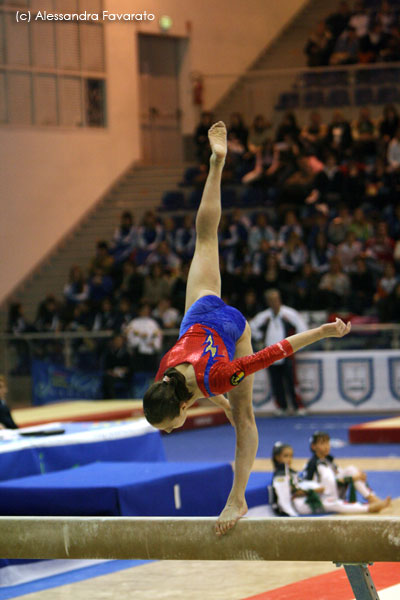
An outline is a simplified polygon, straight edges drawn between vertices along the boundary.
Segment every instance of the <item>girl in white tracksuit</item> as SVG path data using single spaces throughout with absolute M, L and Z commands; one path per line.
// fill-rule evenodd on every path
M 366 475 L 354 466 L 349 466 L 343 469 L 338 467 L 330 453 L 330 436 L 327 432 L 316 431 L 310 439 L 310 444 L 313 455 L 307 464 L 302 474 L 305 480 L 319 484 L 323 489 L 320 496 L 324 512 L 335 513 L 357 513 L 378 512 L 390 505 L 390 496 L 383 500 L 379 499 L 366 483 Z M 356 489 L 367 502 L 363 503 L 356 501 Z M 306 505 L 301 509 L 300 514 L 310 514 Z M 350 490 L 350 502 L 345 500 L 345 495 Z
M 272 460 L 274 467 L 274 471 L 272 485 L 270 489 L 272 497 L 270 501 L 275 514 L 282 516 L 298 516 L 302 514 L 320 513 L 324 510 L 320 499 L 320 494 L 323 490 L 321 485 L 312 481 L 301 481 L 296 471 L 290 468 L 293 457 L 293 448 L 288 444 L 284 444 L 281 442 L 276 442 L 273 447 L 272 456 Z

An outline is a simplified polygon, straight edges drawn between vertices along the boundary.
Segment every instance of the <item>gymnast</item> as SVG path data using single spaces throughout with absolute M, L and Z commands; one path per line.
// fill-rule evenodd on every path
M 180 329 L 179 339 L 163 358 L 153 383 L 144 394 L 143 405 L 145 417 L 153 426 L 168 433 L 184 424 L 188 409 L 201 398 L 208 398 L 224 410 L 236 433 L 236 443 L 234 477 L 233 485 L 225 506 L 216 523 L 216 535 L 224 535 L 247 511 L 245 490 L 258 447 L 258 434 L 253 411 L 252 394 L 254 373 L 314 342 L 329 337 L 342 337 L 350 331 L 351 323 L 345 325 L 340 319 L 313 329 L 293 335 L 282 341 L 253 354 L 249 324 L 238 310 L 225 304 L 221 299 L 221 282 L 219 269 L 218 228 L 221 215 L 220 184 L 227 148 L 226 126 L 220 121 L 211 127 L 208 133 L 211 149 L 210 168 L 196 219 L 196 243 L 187 281 L 185 313 Z

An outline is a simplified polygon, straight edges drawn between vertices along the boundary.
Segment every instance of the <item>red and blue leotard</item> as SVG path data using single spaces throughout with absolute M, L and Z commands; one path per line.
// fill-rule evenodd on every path
M 230 360 L 227 348 L 220 334 L 212 328 L 200 323 L 196 323 L 185 332 L 163 358 L 156 376 L 156 380 L 160 380 L 167 369 L 183 363 L 190 363 L 194 369 L 198 386 L 205 397 L 221 394 L 227 392 L 237 385 L 247 376 L 269 366 L 274 362 L 292 354 L 293 350 L 289 342 L 285 340 L 264 349 L 252 355 Z

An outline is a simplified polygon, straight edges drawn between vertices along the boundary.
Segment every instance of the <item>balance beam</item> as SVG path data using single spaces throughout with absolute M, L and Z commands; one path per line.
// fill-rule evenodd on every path
M 242 519 L 225 536 L 219 537 L 214 532 L 216 518 L 175 518 L 153 517 L 149 518 L 99 517 L 0 517 L 0 557 L 18 559 L 138 559 L 193 560 L 331 561 L 341 563 L 400 562 L 400 519 L 396 517 L 280 518 Z

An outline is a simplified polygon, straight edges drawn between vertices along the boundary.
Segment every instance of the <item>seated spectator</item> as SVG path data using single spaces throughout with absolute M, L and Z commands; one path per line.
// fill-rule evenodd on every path
M 196 237 L 194 225 L 194 220 L 193 216 L 188 214 L 184 216 L 183 225 L 177 230 L 176 235 L 176 250 L 178 254 L 181 258 L 186 259 L 192 258 L 194 251 Z
M 147 211 L 144 216 L 138 232 L 138 238 L 139 236 L 138 245 L 142 252 L 140 263 L 143 263 L 149 253 L 156 249 L 162 240 L 163 236 L 163 228 L 157 221 L 157 217 L 153 211 Z
M 135 315 L 130 299 L 126 296 L 122 296 L 119 301 L 118 307 L 116 311 L 115 318 L 114 331 L 120 333 L 124 334 L 127 326 L 131 322 Z
M 374 285 L 374 280 L 373 273 L 368 268 L 364 257 L 359 256 L 354 259 L 354 265 L 350 271 L 351 291 L 349 307 L 356 314 L 362 314 L 367 310 L 371 308 L 373 295 L 375 290 Z
M 332 35 L 335 40 L 341 35 L 346 28 L 348 24 L 351 15 L 351 11 L 347 1 L 341 1 L 336 12 L 328 16 L 326 20 L 326 24 Z
M 222 253 L 227 249 L 236 245 L 239 241 L 237 228 L 233 227 L 228 216 L 226 214 L 222 214 L 219 226 L 218 234 L 219 246 Z
M 285 200 L 289 202 L 293 202 L 302 203 L 306 197 L 310 194 L 316 175 L 312 161 L 312 157 L 301 155 L 297 159 L 297 166 L 295 172 L 290 175 L 283 184 L 283 192 Z
M 253 123 L 250 129 L 248 139 L 248 146 L 249 152 L 255 155 L 257 152 L 262 150 L 263 146 L 268 140 L 269 135 L 268 130 L 270 128 L 270 124 L 266 121 L 262 115 L 257 115 L 254 119 Z
M 391 186 L 390 175 L 387 171 L 385 161 L 378 157 L 372 167 L 366 171 L 365 178 L 365 193 L 368 198 L 376 202 L 376 197 L 378 196 L 380 201 L 384 203 L 390 199 L 390 190 Z
M 312 204 L 316 202 L 321 203 L 326 203 L 330 205 L 336 204 L 344 195 L 346 182 L 343 172 L 339 167 L 335 154 L 329 154 L 323 168 L 315 177 L 312 190 L 306 199 L 306 204 Z
M 123 296 L 128 297 L 133 303 L 137 305 L 142 297 L 144 288 L 144 275 L 138 271 L 137 265 L 129 260 L 123 263 L 121 277 L 117 285 L 117 288 L 115 292 L 115 297 L 120 298 Z
M 364 200 L 365 196 L 365 187 L 366 183 L 365 176 L 365 168 L 363 163 L 352 159 L 347 162 L 347 167 L 342 167 L 345 175 L 345 192 L 342 197 L 347 200 L 348 205 L 352 208 L 358 207 Z
M 172 305 L 181 313 L 179 314 L 184 314 L 185 310 L 186 293 L 187 279 L 190 265 L 187 261 L 178 269 L 175 275 L 174 281 L 170 287 L 170 294 Z
M 367 34 L 369 28 L 370 22 L 370 18 L 368 13 L 364 5 L 364 0 L 356 0 L 354 7 L 353 13 L 349 20 L 349 26 L 355 29 L 356 34 L 358 38 L 361 38 Z
M 360 45 L 359 62 L 364 63 L 370 63 L 380 61 L 388 44 L 388 35 L 384 33 L 383 28 L 380 22 L 376 20 L 373 24 L 370 30 L 364 36 L 360 38 Z
M 201 163 L 207 163 L 211 152 L 208 137 L 208 131 L 213 123 L 213 116 L 211 112 L 204 111 L 201 115 L 200 122 L 195 131 L 194 137 L 194 141 L 196 153 L 197 160 Z
M 331 259 L 334 253 L 334 249 L 328 242 L 327 236 L 324 232 L 320 231 L 316 236 L 314 245 L 310 251 L 310 261 L 313 271 L 321 275 L 329 270 L 330 264 Z
M 133 219 L 131 212 L 126 211 L 122 213 L 119 227 L 116 229 L 112 239 L 110 252 L 114 258 L 116 264 L 126 260 L 136 248 L 138 245 L 138 231 Z
M 326 126 L 322 122 L 320 112 L 314 111 L 310 115 L 309 124 L 302 129 L 300 136 L 300 141 L 307 153 L 320 156 L 323 147 L 323 143 L 326 136 L 327 130 Z
M 64 296 L 67 302 L 68 303 L 74 305 L 78 303 L 82 302 L 88 299 L 89 295 L 89 288 L 82 270 L 77 264 L 71 267 L 69 275 L 69 281 L 64 287 Z
M 291 140 L 297 142 L 300 133 L 300 129 L 297 123 L 296 115 L 293 112 L 289 111 L 284 114 L 280 124 L 277 129 L 275 141 L 279 143 L 280 142 L 284 142 L 287 140 L 287 136 L 289 136 Z
M 336 246 L 344 241 L 348 228 L 349 230 L 349 225 L 342 217 L 338 216 L 333 218 L 328 227 L 328 239 L 330 243 Z
M 293 274 L 299 273 L 307 259 L 307 250 L 299 235 L 294 231 L 292 231 L 282 249 L 280 256 L 280 266 L 282 274 L 286 273 L 286 279 L 291 279 Z
M 89 299 L 91 303 L 94 308 L 99 306 L 103 299 L 110 296 L 113 290 L 113 280 L 100 268 L 95 268 L 92 276 L 89 280 Z
M 378 304 L 379 314 L 379 318 L 381 322 L 393 322 L 398 323 L 399 319 L 400 311 L 400 283 L 397 283 L 394 289 L 382 302 Z
M 360 160 L 364 160 L 368 157 L 376 154 L 377 147 L 376 146 L 376 127 L 370 115 L 370 111 L 368 107 L 365 107 L 360 109 L 359 117 L 352 127 L 352 135 L 354 143 L 355 156 Z
M 386 105 L 383 110 L 383 117 L 380 123 L 379 130 L 380 137 L 383 138 L 384 145 L 387 145 L 390 141 L 396 134 L 400 125 L 400 121 L 396 107 L 393 105 Z
M 181 264 L 181 260 L 175 252 L 171 249 L 165 240 L 158 245 L 157 249 L 152 251 L 148 256 L 145 262 L 145 266 L 151 267 L 149 266 L 156 264 L 160 264 L 163 268 L 172 272 L 177 270 Z
M 381 25 L 384 33 L 390 33 L 392 29 L 396 24 L 396 16 L 394 11 L 389 1 L 387 0 L 382 0 L 380 8 L 376 15 L 376 19 Z
M 390 172 L 395 173 L 400 172 L 400 126 L 396 132 L 394 136 L 390 141 L 388 145 L 387 156 L 388 167 Z
M 346 154 L 348 153 L 352 145 L 352 136 L 350 124 L 344 117 L 343 113 L 337 109 L 333 114 L 332 120 L 328 128 L 326 142 L 331 153 L 335 154 L 339 160 Z
M 253 272 L 253 263 L 250 261 L 246 261 L 242 267 L 241 272 L 238 276 L 240 281 L 241 288 L 236 290 L 236 294 L 233 295 L 234 305 L 238 307 L 243 303 L 243 297 L 242 290 L 253 290 L 259 300 L 262 296 L 263 290 L 263 286 L 262 275 Z
M 389 28 L 386 46 L 381 52 L 381 58 L 386 62 L 396 62 L 400 61 L 400 30 L 397 23 Z
M 170 285 L 166 277 L 162 267 L 159 263 L 151 265 L 149 274 L 145 278 L 143 296 L 143 300 L 152 306 L 155 307 L 161 299 L 170 296 Z
M 357 240 L 358 240 L 364 244 L 367 240 L 371 238 L 373 234 L 373 229 L 371 224 L 368 220 L 363 209 L 359 207 L 354 210 L 352 223 L 348 226 L 349 230 L 354 232 Z
M 114 265 L 114 258 L 110 255 L 107 241 L 98 241 L 96 248 L 96 256 L 92 260 L 89 267 L 89 274 L 92 275 L 95 273 L 96 269 L 101 269 L 105 275 L 110 275 Z
M 337 251 L 337 255 L 341 262 L 344 272 L 350 272 L 354 268 L 355 264 L 355 259 L 359 257 L 362 253 L 363 247 L 362 243 L 358 240 L 354 231 L 348 229 L 345 239 L 342 243 L 338 245 Z
M 171 299 L 170 297 L 166 297 L 161 299 L 158 303 L 156 308 L 151 312 L 152 316 L 159 324 L 162 329 L 175 329 L 179 327 L 180 317 L 179 311 L 172 306 Z
M 35 322 L 35 327 L 38 332 L 55 332 L 60 331 L 61 328 L 60 313 L 58 304 L 54 295 L 49 294 L 39 305 Z
M 25 333 L 34 332 L 35 330 L 34 326 L 27 320 L 24 314 L 24 310 L 23 305 L 19 302 L 12 302 L 9 308 L 8 319 L 7 332 L 12 334 L 17 335 Z
M 237 238 L 240 242 L 247 243 L 250 230 L 251 224 L 250 220 L 247 215 L 242 213 L 241 209 L 234 209 L 231 216 L 231 227 L 236 233 Z
M 389 234 L 393 239 L 400 240 L 400 203 L 398 200 L 395 205 L 390 207 L 390 212 L 387 219 L 388 219 Z
M 73 332 L 84 331 L 90 331 L 93 327 L 93 314 L 87 301 L 74 305 L 71 316 L 65 324 L 65 330 Z M 95 344 L 94 340 L 88 339 L 87 342 L 88 349 L 93 350 Z M 73 344 L 73 349 L 77 350 L 82 341 L 78 339 Z
M 110 298 L 104 298 L 101 303 L 99 309 L 95 314 L 92 327 L 92 331 L 114 330 L 116 322 L 116 314 L 114 309 Z
M 374 237 L 368 239 L 365 246 L 366 252 L 366 257 L 370 259 L 372 267 L 378 271 L 382 271 L 382 263 L 393 262 L 394 240 L 390 238 L 387 231 L 388 227 L 386 222 L 382 221 L 377 224 Z
M 275 248 L 277 239 L 277 233 L 270 224 L 269 226 L 267 217 L 265 213 L 258 213 L 256 217 L 255 225 L 251 229 L 249 235 L 248 241 L 250 252 L 254 253 L 255 251 L 259 249 L 261 242 L 265 240 L 269 245 L 269 247 Z
M 321 305 L 318 290 L 319 276 L 309 262 L 305 262 L 301 271 L 297 276 L 294 282 L 294 297 L 295 305 L 297 310 L 321 310 Z
M 395 268 L 393 263 L 387 262 L 384 266 L 383 276 L 379 279 L 374 297 L 374 302 L 378 302 L 384 298 L 390 295 L 394 290 L 396 286 L 400 281 L 398 276 L 396 274 Z
M 354 64 L 358 62 L 358 58 L 360 43 L 356 31 L 354 27 L 348 26 L 343 32 L 337 40 L 330 58 L 330 65 L 337 65 Z
M 35 330 L 34 326 L 25 318 L 23 306 L 20 302 L 14 302 L 10 304 L 8 315 L 7 332 L 18 336 L 25 333 L 34 332 Z M 14 347 L 17 355 L 17 364 L 11 371 L 13 375 L 26 375 L 30 374 L 31 356 L 30 346 L 26 340 L 18 339 L 10 341 L 10 346 Z
M 263 291 L 266 291 L 272 288 L 275 289 L 279 289 L 280 287 L 281 272 L 278 255 L 274 253 L 269 252 L 266 259 L 265 265 L 265 269 L 261 273 L 262 277 Z
M 247 320 L 254 318 L 257 314 L 263 310 L 263 306 L 259 302 L 255 290 L 246 287 L 244 295 L 239 299 L 237 303 L 237 307 Z
M 124 336 L 120 334 L 116 334 L 108 344 L 105 352 L 102 358 L 103 368 L 103 399 L 112 399 L 120 397 L 125 397 L 129 398 L 132 394 L 131 390 L 132 370 L 132 359 L 127 349 Z
M 0 429 L 16 429 L 19 427 L 15 422 L 7 405 L 7 399 L 8 389 L 6 377 L 4 375 L 0 375 Z
M 329 58 L 332 51 L 334 40 L 334 38 L 330 30 L 326 25 L 324 21 L 320 21 L 316 26 L 315 29 L 308 38 L 304 51 L 307 57 L 307 65 L 310 67 L 315 67 L 324 66 L 329 64 Z
M 322 276 L 319 286 L 319 289 L 324 292 L 324 302 L 329 310 L 337 310 L 344 307 L 348 299 L 350 291 L 350 280 L 347 274 L 344 273 L 339 259 L 337 256 L 333 256 L 330 262 L 330 266 L 329 271 Z
M 241 113 L 236 112 L 231 114 L 230 118 L 230 122 L 227 133 L 228 133 L 228 140 L 236 139 L 240 144 L 245 151 L 247 147 L 248 130 L 244 123 Z
M 303 230 L 298 220 L 295 211 L 290 210 L 285 213 L 285 219 L 284 223 L 279 230 L 278 239 L 279 245 L 283 246 L 289 238 L 290 234 L 294 231 L 301 239 L 303 236 Z
M 176 240 L 177 230 L 175 222 L 172 217 L 164 217 L 162 225 L 163 229 L 163 239 L 162 241 L 167 243 L 170 249 L 174 252 L 176 252 Z
M 236 275 L 240 275 L 243 265 L 250 261 L 250 253 L 247 244 L 239 239 L 238 243 L 225 251 L 224 256 L 226 263 L 226 267 L 228 272 Z

